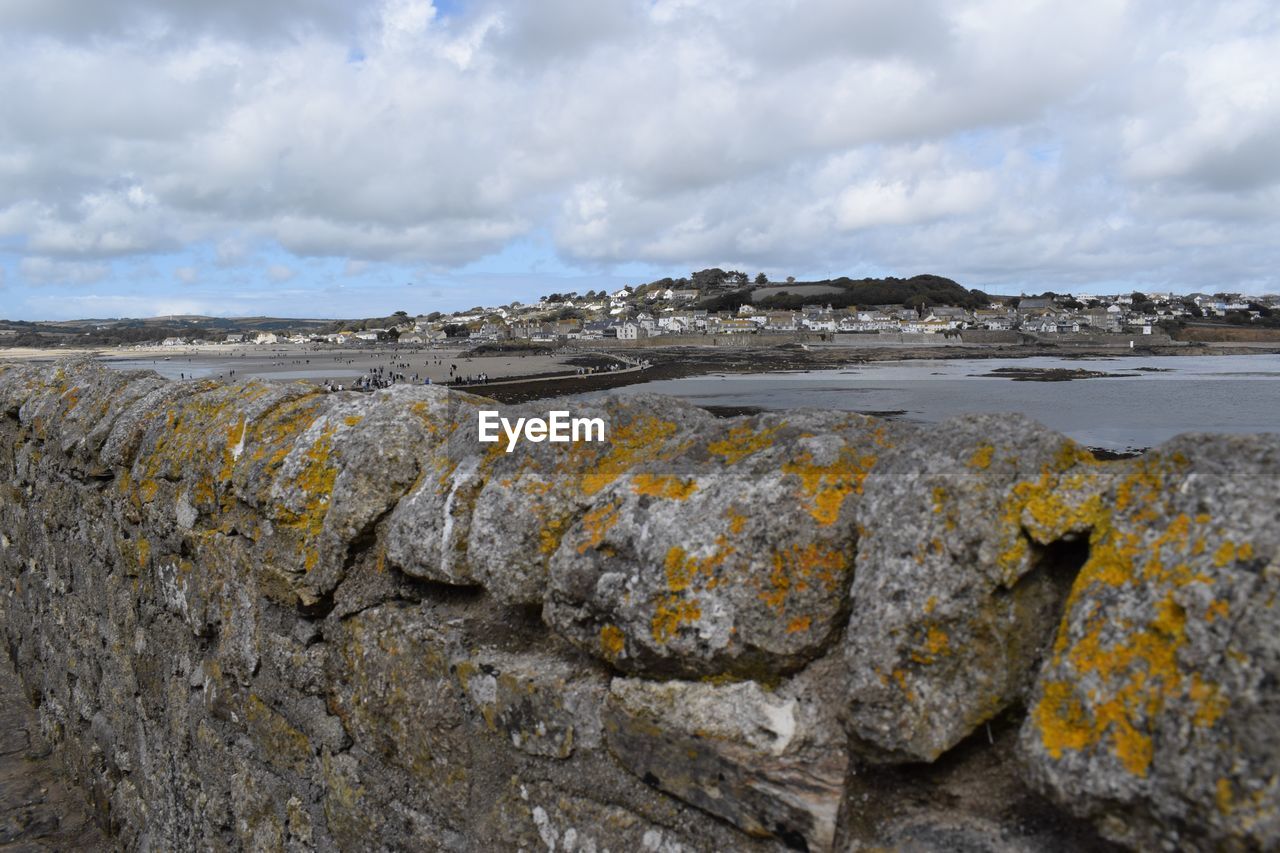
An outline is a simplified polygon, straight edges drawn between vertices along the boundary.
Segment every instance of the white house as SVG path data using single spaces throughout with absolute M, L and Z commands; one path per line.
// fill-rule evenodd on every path
M 719 334 L 733 334 L 752 333 L 758 330 L 757 324 L 748 319 L 741 319 L 734 318 L 721 320 L 715 331 Z

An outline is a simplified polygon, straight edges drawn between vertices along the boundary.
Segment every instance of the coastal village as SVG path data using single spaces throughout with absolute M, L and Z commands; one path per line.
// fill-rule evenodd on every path
M 144 321 L 104 320 L 57 324 L 24 324 L 0 321 L 0 345 L 68 346 L 97 335 L 105 343 L 167 348 L 220 345 L 322 344 L 355 347 L 396 343 L 410 346 L 573 345 L 621 348 L 713 344 L 753 346 L 822 341 L 847 344 L 963 342 L 1003 344 L 1047 340 L 1088 340 L 1111 336 L 1169 338 L 1191 325 L 1240 330 L 1274 339 L 1280 332 L 1280 296 L 1226 292 L 1181 294 L 1159 292 L 1108 294 L 1081 292 L 1014 296 L 990 295 L 939 276 L 807 282 L 770 282 L 763 273 L 750 280 L 744 273 L 714 269 L 692 273 L 691 278 L 668 279 L 609 290 L 549 294 L 531 303 L 518 302 L 451 313 L 397 311 L 392 316 L 331 321 L 255 318 L 163 317 Z
M 1166 323 L 1212 321 L 1241 325 L 1271 324 L 1280 314 L 1280 296 L 1247 296 L 1237 293 L 1175 295 L 1171 293 L 1132 293 L 1113 295 L 1078 293 L 1015 297 L 992 297 L 977 304 L 874 304 L 833 307 L 831 297 L 841 295 L 840 287 L 827 284 L 770 283 L 761 275 L 750 285 L 742 273 L 723 273 L 708 283 L 705 271 L 693 274 L 701 288 L 686 280 L 668 280 L 613 290 L 548 295 L 529 305 L 518 302 L 448 314 L 435 313 L 413 316 L 401 311 L 384 324 L 354 323 L 325 332 L 265 332 L 227 335 L 224 343 L 310 343 L 353 344 L 394 341 L 404 344 L 522 341 L 548 343 L 591 340 L 623 342 L 655 338 L 676 339 L 691 336 L 771 336 L 776 338 L 847 335 L 953 335 L 967 331 L 1009 332 L 1039 335 L 1154 334 Z M 800 307 L 778 309 L 769 303 L 802 300 Z M 737 297 L 737 307 L 714 306 L 728 295 Z M 164 345 L 178 346 L 200 342 L 171 337 Z

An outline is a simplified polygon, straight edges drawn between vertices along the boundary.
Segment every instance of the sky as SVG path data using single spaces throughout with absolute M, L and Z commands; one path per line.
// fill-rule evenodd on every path
M 993 293 L 1172 291 L 1280 292 L 1280 6 L 1268 0 L 450 0 L 0 0 L 0 318 L 53 319 L 180 314 L 354 317 L 455 310 L 645 281 L 713 266 L 782 278 L 938 274 Z

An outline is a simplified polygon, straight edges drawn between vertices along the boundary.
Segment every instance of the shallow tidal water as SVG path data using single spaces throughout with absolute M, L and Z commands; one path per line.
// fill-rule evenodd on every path
M 699 405 L 782 410 L 801 408 L 848 410 L 932 424 L 963 413 L 1019 412 L 1088 446 L 1120 451 L 1148 448 L 1184 432 L 1233 433 L 1280 432 L 1280 355 L 1246 355 L 1242 356 L 1179 356 L 1064 359 L 1048 358 L 929 360 L 874 363 L 837 369 L 763 374 L 730 374 L 657 381 L 629 386 L 610 393 L 658 393 L 684 398 Z M 1061 382 L 1019 381 L 987 375 L 1000 368 L 1090 370 L 1113 375 Z

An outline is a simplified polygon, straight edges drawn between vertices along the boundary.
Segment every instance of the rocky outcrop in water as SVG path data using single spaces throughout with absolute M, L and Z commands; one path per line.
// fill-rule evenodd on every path
M 1101 464 L 1066 439 L 1018 417 L 971 417 L 928 428 L 844 414 L 797 412 L 721 419 L 664 398 L 607 399 L 573 411 L 608 422 L 606 443 L 491 445 L 476 442 L 478 398 L 430 386 L 328 395 L 302 384 L 187 382 L 74 364 L 0 368 L 0 621 L 6 648 L 62 763 L 86 786 L 119 846 L 131 849 L 649 850 L 1084 849 L 1116 842 L 1138 849 L 1265 848 L 1279 845 L 1280 650 L 1274 605 L 1280 547 L 1280 437 L 1184 437 L 1137 460 Z M 546 412 L 528 405 L 503 410 L 510 417 Z

